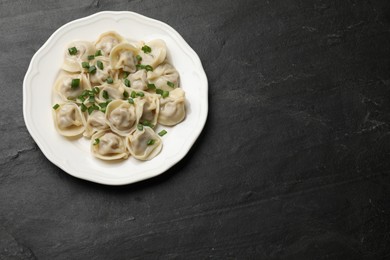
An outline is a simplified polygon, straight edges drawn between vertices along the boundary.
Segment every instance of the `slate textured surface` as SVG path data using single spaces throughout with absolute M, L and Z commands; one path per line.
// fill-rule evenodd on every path
M 1 81 L 0 146 L 0 259 L 202 259 L 206 258 L 229 259 L 380 259 L 390 257 L 390 22 L 390 1 L 330 1 L 320 0 L 254 1 L 194 1 L 165 0 L 157 1 L 42 1 L 0 0 L 0 77 Z M 177 30 L 199 55 L 208 76 L 210 111 L 205 129 L 185 159 L 160 177 L 123 187 L 107 187 L 73 178 L 48 161 L 31 138 L 24 124 L 22 112 L 22 81 L 32 56 L 58 27 L 70 21 L 102 10 L 130 10 L 166 22 Z

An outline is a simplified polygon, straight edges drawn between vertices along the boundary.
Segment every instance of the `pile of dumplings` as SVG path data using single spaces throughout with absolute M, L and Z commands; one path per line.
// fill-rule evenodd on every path
M 59 134 L 68 137 L 79 137 L 83 136 L 90 139 L 91 153 L 96 157 L 103 160 L 110 160 L 127 159 L 130 155 L 139 160 L 149 160 L 158 155 L 162 148 L 163 144 L 161 137 L 168 132 L 164 129 L 157 133 L 155 130 L 158 124 L 165 126 L 173 126 L 183 121 L 186 115 L 185 106 L 185 93 L 179 85 L 179 73 L 167 60 L 167 47 L 163 40 L 158 39 L 147 42 L 130 42 L 114 31 L 110 31 L 100 35 L 96 42 L 80 41 L 75 41 L 69 44 L 65 51 L 64 64 L 53 86 L 53 117 L 55 126 Z

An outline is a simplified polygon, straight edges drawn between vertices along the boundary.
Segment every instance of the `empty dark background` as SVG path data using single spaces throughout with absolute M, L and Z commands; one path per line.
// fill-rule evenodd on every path
M 151 258 L 206 259 L 383 259 L 390 255 L 390 1 L 311 1 L 307 0 L 267 1 L 181 1 L 177 0 L 143 1 L 42 1 L 0 0 L 0 132 L 0 259 L 132 259 Z M 22 111 L 22 82 L 32 56 L 44 43 L 52 33 L 65 23 L 104 10 L 129 10 L 166 22 L 178 31 L 200 57 L 209 80 L 209 111 L 207 123 L 201 135 L 189 153 L 181 162 L 159 177 L 136 184 L 118 187 L 108 187 L 73 178 L 48 161 L 29 135 L 24 123 Z

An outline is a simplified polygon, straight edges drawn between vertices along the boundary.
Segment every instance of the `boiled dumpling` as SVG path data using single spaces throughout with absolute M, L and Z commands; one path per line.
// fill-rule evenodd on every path
M 113 31 L 109 31 L 100 35 L 98 39 L 95 43 L 96 48 L 97 50 L 101 50 L 103 55 L 108 57 L 110 55 L 111 51 L 115 46 L 124 41 L 124 38 L 117 33 Z
M 159 100 L 157 96 L 158 95 L 145 95 L 144 97 L 138 100 L 137 101 L 137 109 L 142 112 L 141 116 L 139 120 L 140 123 L 150 122 L 153 126 L 153 127 L 156 126 L 159 113 Z
M 110 128 L 109 127 L 105 119 L 105 114 L 102 112 L 98 110 L 94 110 L 88 117 L 88 118 L 86 122 L 86 126 L 85 131 L 83 135 L 88 138 L 89 138 L 95 133 L 102 130 L 106 130 Z
M 138 117 L 136 113 L 136 108 L 134 104 L 130 104 L 129 102 L 121 100 L 114 100 L 107 105 L 106 111 L 105 118 L 106 116 L 106 121 L 110 127 L 112 131 L 120 135 L 125 136 L 132 132 L 135 128 L 138 120 Z
M 66 47 L 64 62 L 62 67 L 65 71 L 72 72 L 79 72 L 83 71 L 82 64 L 82 62 L 88 61 L 88 56 L 93 55 L 94 55 L 96 50 L 94 46 L 91 42 L 83 41 L 75 41 L 68 45 L 67 49 Z
M 155 68 L 153 71 L 148 71 L 147 73 L 147 77 L 148 81 L 154 84 L 155 84 L 156 88 L 162 89 L 166 91 L 170 91 L 174 89 L 175 88 L 179 87 L 179 74 L 175 68 L 171 65 L 167 63 L 163 63 Z
M 149 42 L 145 44 L 142 41 L 139 45 L 139 50 L 140 48 L 139 55 L 141 56 L 142 60 L 140 61 L 142 65 L 149 65 L 154 68 L 155 68 L 165 60 L 166 56 L 166 45 L 164 41 L 159 39 L 157 39 Z
M 55 83 L 54 87 L 57 92 L 64 101 L 68 100 L 72 100 L 76 99 L 79 95 L 81 95 L 84 90 L 90 90 L 91 88 L 90 84 L 88 80 L 84 74 L 74 74 L 62 73 L 57 79 Z
M 99 93 L 96 99 L 99 103 L 102 103 L 108 101 L 106 100 L 111 100 L 122 99 L 123 97 L 124 89 L 125 88 L 116 83 L 112 84 L 105 83 L 99 87 Z
M 153 158 L 158 155 L 162 148 L 162 141 L 160 137 L 154 132 L 152 128 L 144 126 L 141 131 L 139 128 L 126 138 L 126 145 L 131 155 L 133 155 L 136 159 L 143 160 L 149 160 Z
M 136 71 L 136 56 L 138 52 L 138 51 L 134 46 L 128 43 L 123 43 L 116 45 L 112 50 L 110 54 L 110 59 L 111 65 L 113 69 L 122 69 L 123 71 L 132 72 Z
M 175 125 L 179 123 L 184 119 L 186 114 L 185 109 L 185 93 L 181 88 L 177 88 L 172 91 L 170 91 L 169 96 L 165 98 L 160 97 L 160 110 L 158 118 L 158 123 L 164 125 L 171 126 Z
M 70 137 L 79 135 L 83 133 L 85 129 L 85 125 L 86 123 L 83 115 L 76 103 L 70 102 L 60 104 L 57 108 L 53 110 L 53 115 L 56 128 L 59 133 L 64 136 Z
M 113 77 L 112 73 L 112 69 L 108 58 L 101 56 L 99 56 L 94 59 L 90 65 L 90 66 L 94 65 L 96 69 L 94 73 L 89 73 L 89 79 L 91 83 L 96 84 L 102 84 L 106 81 L 109 76 Z
M 100 131 L 92 136 L 91 141 L 91 151 L 94 156 L 100 159 L 105 160 L 109 160 L 124 159 L 128 158 L 128 154 L 124 140 L 124 138 L 116 134 L 109 131 Z
M 147 88 L 147 75 L 145 70 L 140 70 L 128 76 L 128 81 L 129 79 L 130 83 L 131 88 L 139 90 L 146 90 Z

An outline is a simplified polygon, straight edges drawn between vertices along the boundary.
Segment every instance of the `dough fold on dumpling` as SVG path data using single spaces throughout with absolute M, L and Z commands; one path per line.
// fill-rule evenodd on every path
M 131 133 L 135 128 L 138 122 L 138 118 L 136 111 L 136 106 L 126 101 L 120 100 L 114 100 L 108 104 L 105 115 L 107 124 L 109 125 L 112 131 L 122 136 L 125 136 Z
M 140 111 L 140 117 L 139 122 L 147 125 L 151 123 L 153 127 L 155 127 L 157 123 L 159 112 L 159 107 L 160 105 L 158 96 L 153 94 L 149 94 L 142 97 L 144 98 L 137 99 L 137 103 L 136 101 L 138 111 Z
M 122 69 L 124 71 L 131 72 L 135 72 L 136 70 L 136 56 L 138 52 L 138 49 L 132 45 L 128 43 L 123 43 L 116 45 L 111 51 L 110 56 L 110 60 L 112 68 L 118 70 L 118 69 Z
M 68 103 L 59 104 L 59 107 L 57 109 L 53 109 L 53 114 L 55 126 L 57 130 L 61 135 L 69 137 L 77 136 L 83 133 L 85 129 L 86 122 L 84 117 L 80 109 L 76 103 L 70 102 L 66 102 Z
M 94 55 L 96 50 L 94 45 L 90 42 L 86 41 L 74 41 L 68 45 L 65 51 L 64 64 L 63 62 L 62 69 L 66 71 L 74 73 L 75 72 L 79 72 L 83 71 L 82 64 L 82 62 L 84 62 L 88 61 L 88 56 L 93 55 Z M 75 54 L 71 54 L 69 50 L 72 48 L 76 48 L 76 52 Z
M 81 95 L 84 90 L 90 90 L 91 88 L 90 82 L 84 74 L 75 74 L 63 73 L 58 76 L 58 77 L 54 85 L 54 89 L 59 95 L 63 101 L 71 100 L 75 100 L 77 97 Z M 72 87 L 72 79 L 74 83 Z
M 91 138 L 92 135 L 99 131 L 106 130 L 110 129 L 105 119 L 105 114 L 102 112 L 98 110 L 95 110 L 89 115 L 87 120 L 86 122 L 86 126 L 85 131 L 83 135 L 88 138 Z
M 124 138 L 110 131 L 100 131 L 92 136 L 91 141 L 91 146 L 90 144 L 92 154 L 96 157 L 103 160 L 107 160 L 128 159 L 128 153 L 126 147 Z
M 148 71 L 147 74 L 147 80 L 152 83 L 158 88 L 162 89 L 166 91 L 170 91 L 174 89 L 175 88 L 179 87 L 179 74 L 175 68 L 171 65 L 168 63 L 163 63 L 158 66 L 152 71 Z
M 153 158 L 159 154 L 162 148 L 162 141 L 160 137 L 154 132 L 152 128 L 144 126 L 141 130 L 137 128 L 132 134 L 126 137 L 126 144 L 127 148 L 131 155 L 140 160 L 149 160 Z
M 164 41 L 160 39 L 156 39 L 149 42 L 145 44 L 144 42 L 139 43 L 138 46 L 139 50 L 139 54 L 142 58 L 141 63 L 143 65 L 149 65 L 154 68 L 155 68 L 165 60 L 166 56 L 167 49 L 166 45 Z M 148 47 L 150 48 L 150 53 L 148 48 Z
M 95 44 L 97 50 L 101 50 L 103 55 L 107 57 L 109 56 L 113 48 L 117 45 L 123 42 L 124 42 L 124 38 L 120 35 L 117 33 L 113 31 L 109 31 L 100 35 Z
M 177 124 L 184 120 L 186 114 L 185 109 L 185 93 L 181 88 L 177 88 L 170 92 L 169 96 L 165 98 L 160 97 L 160 110 L 158 118 L 158 123 L 163 125 L 172 126 Z

